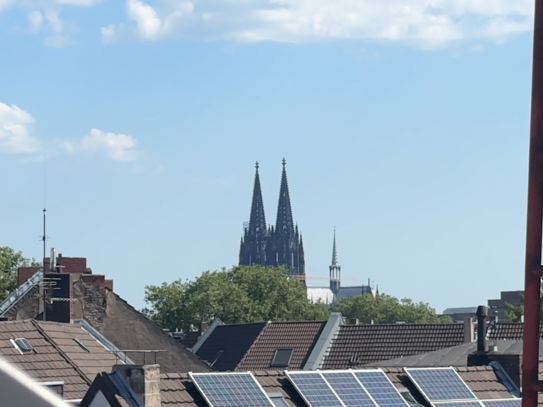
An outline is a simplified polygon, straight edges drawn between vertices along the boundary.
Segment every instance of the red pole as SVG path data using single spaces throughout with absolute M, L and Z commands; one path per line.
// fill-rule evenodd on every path
M 541 292 L 540 294 L 542 271 L 542 232 L 543 194 L 543 0 L 535 0 L 534 44 L 532 82 L 531 128 L 530 133 L 529 166 L 526 251 L 525 278 L 524 329 L 522 379 L 522 407 L 537 407 L 538 391 L 543 391 L 542 383 L 538 381 L 539 337 Z

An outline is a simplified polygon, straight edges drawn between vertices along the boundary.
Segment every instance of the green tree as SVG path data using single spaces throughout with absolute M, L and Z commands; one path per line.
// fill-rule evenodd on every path
M 356 318 L 365 323 L 393 323 L 401 321 L 408 323 L 446 323 L 453 322 L 450 317 L 437 315 L 436 311 L 427 304 L 422 302 L 416 303 L 409 299 L 399 299 L 390 295 L 382 294 L 375 296 L 369 294 L 351 297 L 341 299 L 332 307 L 332 311 L 337 312 L 341 312 L 344 317 L 349 318 Z
M 17 286 L 17 269 L 20 267 L 37 266 L 41 266 L 41 263 L 35 261 L 35 259 L 29 259 L 24 257 L 21 251 L 16 252 L 14 249 L 6 246 L 0 246 L 0 302 L 4 300 Z
M 207 271 L 192 281 L 184 281 L 178 280 L 170 284 L 164 283 L 160 286 L 149 285 L 145 289 L 145 301 L 150 307 L 144 310 L 145 314 L 164 328 L 174 329 L 179 328 L 188 329 L 191 324 L 198 324 L 203 321 L 208 323 L 217 316 L 226 323 L 236 323 L 262 321 L 325 320 L 329 315 L 328 307 L 323 304 L 313 304 L 307 299 L 304 286 L 298 281 L 288 278 L 286 271 L 282 268 L 254 266 L 239 266 L 229 270 Z

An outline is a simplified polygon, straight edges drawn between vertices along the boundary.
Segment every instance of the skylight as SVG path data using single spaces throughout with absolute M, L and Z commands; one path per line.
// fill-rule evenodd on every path
M 292 356 L 293 350 L 292 348 L 285 348 L 283 349 L 277 349 L 270 365 L 270 367 L 281 368 L 286 368 L 289 366 L 290 360 Z
M 33 346 L 24 338 L 18 338 L 14 340 L 13 341 L 13 342 L 17 349 L 21 351 L 23 353 L 31 352 L 33 350 Z
M 224 350 L 219 350 L 219 352 L 214 356 L 210 362 L 209 361 L 210 366 L 213 366 L 218 360 L 222 355 L 224 352 Z

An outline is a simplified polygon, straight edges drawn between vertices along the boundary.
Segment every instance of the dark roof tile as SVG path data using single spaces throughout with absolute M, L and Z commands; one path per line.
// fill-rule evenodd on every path
M 356 357 L 356 365 L 362 365 L 407 356 L 415 355 L 459 345 L 464 342 L 464 324 L 380 324 L 378 325 L 344 325 L 340 327 L 337 337 L 333 340 L 323 364 L 324 369 L 341 369 L 354 367 L 350 363 L 351 358 Z

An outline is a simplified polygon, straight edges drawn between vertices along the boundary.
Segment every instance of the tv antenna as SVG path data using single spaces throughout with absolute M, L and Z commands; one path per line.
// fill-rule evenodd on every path
M 46 261 L 45 260 L 46 256 L 46 242 L 48 239 L 46 232 L 46 178 L 46 156 L 44 155 L 43 159 L 44 165 L 43 169 L 44 173 L 44 184 L 43 197 L 44 201 L 43 218 L 43 234 L 44 235 L 40 236 L 40 239 L 43 243 L 43 253 L 42 262 Z M 43 266 L 45 266 L 44 262 Z

